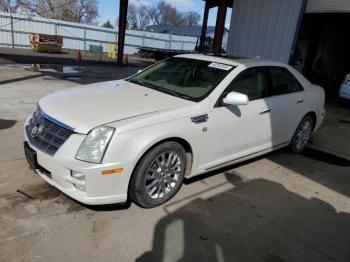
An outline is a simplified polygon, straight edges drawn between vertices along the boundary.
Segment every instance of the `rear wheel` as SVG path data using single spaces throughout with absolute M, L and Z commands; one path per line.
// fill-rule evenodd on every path
M 293 136 L 290 146 L 290 148 L 292 152 L 297 154 L 303 152 L 306 147 L 306 146 L 309 141 L 313 131 L 314 126 L 314 122 L 311 116 L 307 115 L 302 119 L 297 128 Z
M 179 144 L 175 142 L 166 142 L 156 146 L 152 149 L 141 159 L 136 168 L 130 183 L 130 189 L 129 193 L 132 200 L 137 204 L 143 207 L 148 208 L 154 207 L 162 204 L 169 200 L 177 193 L 181 186 L 183 181 L 186 169 L 186 153 L 183 147 Z

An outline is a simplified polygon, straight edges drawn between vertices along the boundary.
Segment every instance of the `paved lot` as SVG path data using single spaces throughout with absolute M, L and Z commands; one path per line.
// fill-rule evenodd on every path
M 87 67 L 69 70 L 65 73 L 53 72 L 34 72 L 23 66 L 14 67 L 0 66 L 0 261 L 189 261 L 350 261 L 350 162 L 309 150 L 303 155 L 292 155 L 284 150 L 211 174 L 201 179 L 186 182 L 176 197 L 164 206 L 148 210 L 139 208 L 133 204 L 125 206 L 111 206 L 96 208 L 87 207 L 75 202 L 47 184 L 27 168 L 22 151 L 22 126 L 26 116 L 34 110 L 36 101 L 41 97 L 56 90 L 77 85 L 123 77 L 132 74 L 138 68 Z M 24 191 L 29 197 L 17 192 Z
M 76 62 L 77 54 L 77 50 L 63 49 L 62 53 L 57 54 L 47 53 L 40 53 L 30 50 L 32 49 L 18 48 L 10 48 L 0 47 L 0 65 L 7 61 L 11 63 L 22 63 L 20 64 L 29 63 L 27 64 L 36 63 L 41 63 L 48 64 L 52 63 L 59 64 L 73 64 L 96 65 L 96 64 L 103 65 L 109 64 L 110 65 L 116 65 L 117 63 L 116 59 L 111 59 L 107 57 L 107 54 L 100 54 L 92 53 L 81 51 L 81 62 Z M 128 59 L 129 63 L 133 66 L 137 66 L 141 65 L 145 63 L 154 63 L 153 59 L 140 58 L 139 56 L 135 55 L 128 55 Z

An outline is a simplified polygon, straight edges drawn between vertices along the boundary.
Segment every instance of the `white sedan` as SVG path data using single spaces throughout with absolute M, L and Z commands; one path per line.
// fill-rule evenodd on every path
M 25 123 L 25 154 L 30 165 L 43 179 L 69 196 L 85 204 L 96 205 L 126 202 L 129 198 L 142 207 L 153 207 L 164 203 L 177 193 L 184 179 L 195 176 L 264 154 L 289 145 L 292 152 L 299 153 L 303 151 L 312 134 L 321 124 L 325 116 L 323 88 L 312 84 L 290 66 L 259 59 L 233 59 L 191 54 L 169 58 L 150 67 L 127 79 L 100 83 L 61 91 L 42 98 L 38 104 L 37 111 L 30 116 Z

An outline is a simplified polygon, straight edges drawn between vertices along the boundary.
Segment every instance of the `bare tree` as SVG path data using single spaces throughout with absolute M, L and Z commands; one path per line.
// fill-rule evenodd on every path
M 75 5 L 76 8 L 75 11 L 78 14 L 77 19 L 78 17 L 78 22 L 89 23 L 93 23 L 98 16 L 98 5 L 97 0 L 79 0 Z
M 185 25 L 192 26 L 197 26 L 199 23 L 201 17 L 197 12 L 189 11 L 184 14 Z
M 161 15 L 158 8 L 156 6 L 152 6 L 146 9 L 146 10 L 148 13 L 151 25 L 152 24 L 156 24 L 154 25 L 160 24 L 161 16 Z
M 143 29 L 149 25 L 186 25 L 191 26 L 198 25 L 200 19 L 200 15 L 196 12 L 191 11 L 189 12 L 181 12 L 175 7 L 165 1 L 161 1 L 154 5 L 141 5 L 129 4 L 128 11 L 128 28 L 133 29 Z
M 30 1 L 12 0 L 0 0 L 0 11 L 5 12 L 11 13 L 15 13 L 21 8 L 22 4 L 27 3 L 28 5 Z
M 138 10 L 137 6 L 131 3 L 130 3 L 128 7 L 127 18 L 127 22 L 129 30 L 130 29 L 138 29 L 138 25 L 137 14 Z
M 137 6 L 131 3 L 128 8 L 128 15 L 127 20 L 128 24 L 128 28 L 133 29 L 143 29 L 150 24 L 150 22 L 149 7 L 144 5 Z
M 147 12 L 147 7 L 143 5 L 140 5 L 138 9 L 138 18 L 139 24 L 138 28 L 143 29 L 147 26 L 149 25 L 150 18 L 149 16 L 149 12 Z
M 176 7 L 174 7 L 170 4 L 164 1 L 160 1 L 154 8 L 154 10 L 150 10 L 151 14 L 151 20 L 153 24 L 172 25 L 187 25 L 191 26 L 198 25 L 198 24 L 200 20 L 200 16 L 197 12 L 191 11 L 187 12 L 183 12 L 179 11 Z
M 167 25 L 178 25 L 183 23 L 183 20 L 182 13 L 177 10 L 176 8 L 169 4 L 164 1 L 161 1 L 157 4 L 157 8 L 160 14 L 160 24 Z
M 98 9 L 96 0 L 36 0 L 32 7 L 35 12 L 43 17 L 75 22 L 91 24 L 95 22 L 95 21 L 98 16 Z

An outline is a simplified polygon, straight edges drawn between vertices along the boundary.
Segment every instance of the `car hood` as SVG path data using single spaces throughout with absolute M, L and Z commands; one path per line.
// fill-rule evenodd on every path
M 172 109 L 184 107 L 193 104 L 193 102 L 179 98 L 151 89 L 128 82 L 124 80 L 120 80 L 88 85 L 83 87 L 74 88 L 62 90 L 47 96 L 40 100 L 39 105 L 44 113 L 48 117 L 72 128 L 76 132 L 85 134 L 95 127 L 113 122 Z

